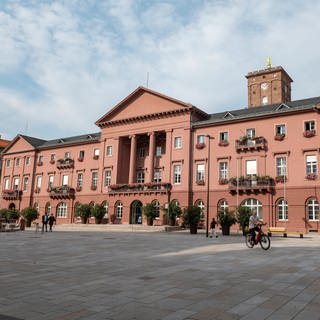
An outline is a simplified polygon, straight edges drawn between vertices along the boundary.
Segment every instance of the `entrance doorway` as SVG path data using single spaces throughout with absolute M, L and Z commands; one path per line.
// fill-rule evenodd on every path
M 9 208 L 10 210 L 14 210 L 15 208 L 15 204 L 14 203 L 10 203 Z
M 131 204 L 130 211 L 130 224 L 142 224 L 142 204 L 140 201 L 136 200 Z

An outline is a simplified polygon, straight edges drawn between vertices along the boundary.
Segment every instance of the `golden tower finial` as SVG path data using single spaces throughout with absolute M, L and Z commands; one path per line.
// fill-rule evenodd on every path
M 267 58 L 267 68 L 271 68 L 271 60 L 269 55 Z

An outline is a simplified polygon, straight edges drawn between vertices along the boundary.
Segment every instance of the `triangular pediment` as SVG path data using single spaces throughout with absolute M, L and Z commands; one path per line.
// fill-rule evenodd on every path
M 192 105 L 169 97 L 161 94 L 149 89 L 143 87 L 139 87 L 133 92 L 97 121 L 96 120 L 96 124 L 100 126 L 106 123 L 121 121 L 142 117 L 149 116 L 166 113 L 167 112 L 176 112 L 183 109 L 188 110 L 192 108 Z
M 44 140 L 21 135 L 19 133 L 12 141 L 3 151 L 3 153 L 12 153 L 26 151 L 31 151 L 35 149 L 37 145 L 41 144 L 41 143 L 46 141 Z

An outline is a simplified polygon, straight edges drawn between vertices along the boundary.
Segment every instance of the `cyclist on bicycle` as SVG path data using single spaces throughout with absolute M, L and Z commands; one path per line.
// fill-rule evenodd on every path
M 249 219 L 249 228 L 251 236 L 251 242 L 254 243 L 255 243 L 255 238 L 256 234 L 255 231 L 259 231 L 259 229 L 258 224 L 261 223 L 257 215 L 257 211 L 254 209 L 253 208 L 251 215 Z

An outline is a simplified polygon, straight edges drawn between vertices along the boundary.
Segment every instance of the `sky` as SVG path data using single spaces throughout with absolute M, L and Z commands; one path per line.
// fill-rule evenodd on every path
M 139 86 L 147 86 L 151 89 L 172 97 L 192 104 L 209 113 L 239 109 L 247 106 L 247 82 L 245 75 L 249 72 L 266 68 L 266 59 L 270 55 L 272 66 L 282 66 L 294 81 L 292 85 L 292 100 L 320 96 L 320 40 L 320 1 L 314 0 L 267 0 L 263 1 L 253 0 L 100 0 L 0 0 L 0 133 L 3 139 L 13 139 L 18 133 L 48 140 L 63 137 L 99 132 L 99 128 L 93 123 Z

